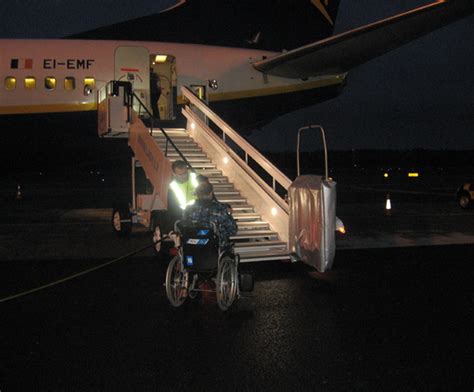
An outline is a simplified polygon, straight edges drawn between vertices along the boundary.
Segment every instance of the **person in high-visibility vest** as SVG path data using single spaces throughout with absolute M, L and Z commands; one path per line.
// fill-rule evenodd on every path
M 176 160 L 178 161 L 173 162 L 172 167 L 174 178 L 170 184 L 170 189 L 172 193 L 175 198 L 178 205 L 182 211 L 189 205 L 193 204 L 197 198 L 195 192 L 196 188 L 198 185 L 197 174 L 193 172 L 189 172 L 188 168 L 185 162 L 180 160 Z

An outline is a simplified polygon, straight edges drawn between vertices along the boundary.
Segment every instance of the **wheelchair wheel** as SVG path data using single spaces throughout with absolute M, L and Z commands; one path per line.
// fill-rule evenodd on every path
M 226 311 L 233 303 L 237 293 L 238 277 L 236 261 L 231 257 L 226 255 L 220 260 L 217 273 L 216 292 L 217 302 L 220 309 Z
M 181 257 L 177 254 L 170 262 L 167 269 L 166 278 L 165 284 L 167 297 L 170 302 L 172 306 L 177 307 L 181 306 L 184 302 L 186 298 L 187 290 L 185 282 L 185 274 L 183 265 Z

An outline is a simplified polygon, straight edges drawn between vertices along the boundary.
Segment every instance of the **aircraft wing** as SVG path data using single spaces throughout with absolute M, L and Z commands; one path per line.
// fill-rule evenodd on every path
M 314 76 L 343 73 L 354 67 L 401 46 L 438 28 L 470 14 L 474 12 L 474 0 L 441 0 L 427 5 L 323 40 L 253 63 L 254 67 L 262 73 L 290 78 L 299 78 L 303 79 Z M 466 37 L 467 40 L 473 37 Z

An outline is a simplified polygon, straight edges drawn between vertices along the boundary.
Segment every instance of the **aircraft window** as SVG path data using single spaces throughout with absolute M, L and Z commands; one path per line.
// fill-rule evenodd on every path
M 35 77 L 29 76 L 24 78 L 24 85 L 25 89 L 35 89 L 36 87 L 36 81 Z
M 4 83 L 5 89 L 10 91 L 15 89 L 16 87 L 16 78 L 14 77 L 6 77 Z
M 70 91 L 75 89 L 75 78 L 73 77 L 66 77 L 64 80 L 64 89 L 68 91 Z
M 56 78 L 52 77 L 46 77 L 45 80 L 45 88 L 48 90 L 52 90 L 56 88 Z
M 84 95 L 86 95 L 86 96 L 91 94 L 95 87 L 95 78 L 90 77 L 86 77 L 85 79 L 84 77 Z

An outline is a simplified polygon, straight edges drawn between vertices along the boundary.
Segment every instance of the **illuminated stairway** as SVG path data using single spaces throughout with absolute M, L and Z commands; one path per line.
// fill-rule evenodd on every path
M 230 204 L 233 211 L 233 216 L 237 222 L 238 228 L 237 234 L 231 237 L 235 244 L 235 250 L 241 257 L 242 262 L 291 259 L 286 242 L 280 240 L 279 234 L 271 228 L 270 224 L 262 219 L 261 215 L 247 201 L 246 197 L 230 183 L 227 177 L 223 175 L 217 164 L 211 161 L 202 149 L 189 135 L 184 129 L 170 129 L 165 131 L 198 174 L 205 175 L 214 186 L 214 192 L 217 198 L 221 202 Z M 166 139 L 160 130 L 153 130 L 153 136 L 163 152 L 167 149 L 167 156 L 172 161 L 180 159 L 179 154 L 168 144 L 166 148 Z

